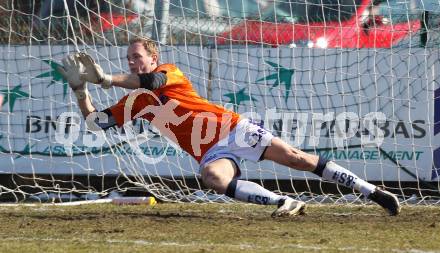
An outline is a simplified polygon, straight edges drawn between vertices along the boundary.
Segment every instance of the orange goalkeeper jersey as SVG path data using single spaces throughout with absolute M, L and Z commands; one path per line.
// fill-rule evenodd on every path
M 239 114 L 214 104 L 199 96 L 193 88 L 191 83 L 175 65 L 171 64 L 164 64 L 157 67 L 153 72 L 162 72 L 166 74 L 167 80 L 166 84 L 152 91 L 146 91 L 136 90 L 122 98 L 117 104 L 109 108 L 119 127 L 126 121 L 141 117 L 146 119 L 161 132 L 161 134 L 177 144 L 184 150 L 191 155 L 199 162 L 207 151 L 220 140 L 225 137 L 236 125 L 240 118 Z M 126 110 L 132 114 L 124 117 L 124 107 L 131 108 Z

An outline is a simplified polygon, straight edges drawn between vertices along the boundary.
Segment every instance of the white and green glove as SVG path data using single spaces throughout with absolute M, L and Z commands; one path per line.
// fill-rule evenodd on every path
M 85 81 L 82 80 L 80 75 L 85 71 L 84 65 L 80 62 L 78 53 L 74 53 L 67 56 L 62 60 L 63 66 L 58 68 L 59 73 L 63 76 L 63 78 L 67 80 L 70 87 L 74 92 L 77 98 L 81 100 L 85 99 L 88 95 L 87 87 Z
M 95 62 L 91 56 L 86 53 L 80 53 L 79 52 L 78 57 L 80 61 L 83 65 L 84 66 L 84 70 L 80 75 L 81 80 L 89 82 L 96 84 L 101 84 L 102 88 L 107 89 L 111 87 L 112 85 L 112 76 L 110 75 L 105 74 L 101 67 L 101 66 L 96 63 Z

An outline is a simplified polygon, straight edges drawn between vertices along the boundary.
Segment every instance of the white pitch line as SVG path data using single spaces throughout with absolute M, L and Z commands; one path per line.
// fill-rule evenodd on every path
M 324 251 L 333 250 L 355 252 L 380 252 L 384 251 L 383 249 L 373 248 L 367 248 L 345 247 L 338 248 L 332 247 L 325 247 L 313 245 L 291 244 L 286 244 L 275 246 L 266 247 L 250 244 L 232 244 L 216 243 L 212 244 L 202 243 L 180 243 L 167 241 L 157 242 L 142 240 L 94 240 L 79 238 L 66 239 L 62 238 L 52 238 L 18 237 L 6 237 L 4 238 L 0 238 L 0 242 L 3 241 L 49 241 L 60 242 L 79 241 L 85 243 L 98 243 L 121 244 L 150 245 L 165 246 L 192 247 L 229 247 L 242 249 L 246 248 L 253 249 L 270 249 L 272 250 L 289 248 L 294 249 L 301 249 L 317 251 Z M 419 249 L 392 249 L 391 252 L 402 253 L 440 253 L 440 251 L 427 251 Z
M 32 207 L 51 206 L 76 206 L 88 204 L 96 204 L 111 203 L 113 199 L 100 199 L 96 200 L 88 200 L 71 202 L 55 203 L 4 203 L 0 204 L 0 207 Z
M 151 198 L 153 198 L 154 203 L 157 203 L 153 197 L 114 197 L 116 198 L 99 199 L 95 200 L 86 200 L 69 202 L 55 203 L 4 203 L 0 204 L 0 207 L 18 207 L 22 206 L 27 207 L 31 207 L 52 206 L 74 206 L 94 204 L 103 204 L 107 203 L 120 204 L 151 204 Z

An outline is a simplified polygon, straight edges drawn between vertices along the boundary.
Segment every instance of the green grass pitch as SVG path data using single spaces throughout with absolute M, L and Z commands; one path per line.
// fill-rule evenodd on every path
M 0 207 L 0 253 L 15 252 L 119 252 L 277 252 L 411 252 L 424 253 L 440 252 L 440 206 L 403 206 L 401 215 L 394 217 L 387 216 L 383 210 L 373 205 L 309 205 L 305 216 L 270 218 L 273 207 L 244 204 L 220 204 L 160 203 L 153 207 L 143 205 L 133 206 L 120 206 L 109 204 L 66 207 L 40 205 L 35 207 L 17 206 Z

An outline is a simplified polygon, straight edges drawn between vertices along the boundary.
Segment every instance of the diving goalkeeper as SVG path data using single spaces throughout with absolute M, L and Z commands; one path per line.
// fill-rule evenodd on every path
M 240 201 L 268 205 L 277 205 L 277 209 L 273 212 L 273 216 L 295 215 L 305 211 L 305 203 L 286 196 L 276 194 L 253 182 L 240 180 L 240 159 L 246 159 L 252 161 L 270 160 L 293 169 L 312 172 L 325 179 L 358 191 L 381 206 L 391 215 L 397 215 L 400 211 L 399 201 L 396 196 L 363 180 L 356 175 L 332 161 L 304 152 L 289 145 L 258 125 L 234 112 L 213 104 L 199 96 L 183 73 L 173 64 L 159 64 L 159 53 L 155 42 L 144 38 L 138 38 L 130 41 L 127 53 L 127 58 L 131 74 L 107 75 L 97 63 L 86 53 L 73 53 L 63 59 L 63 67 L 60 71 L 76 95 L 79 107 L 84 117 L 96 111 L 88 93 L 86 82 L 97 84 L 104 88 L 109 88 L 113 86 L 129 89 L 151 91 L 139 93 L 132 102 L 129 93 L 116 104 L 102 111 L 109 117 L 106 123 L 95 121 L 98 126 L 105 130 L 116 125 L 120 127 L 132 119 L 146 108 L 157 108 L 139 116 L 150 121 L 164 136 L 173 141 L 198 161 L 202 180 L 206 187 Z M 126 103 L 131 107 L 131 112 L 123 114 Z M 153 98 L 156 95 L 160 102 Z

